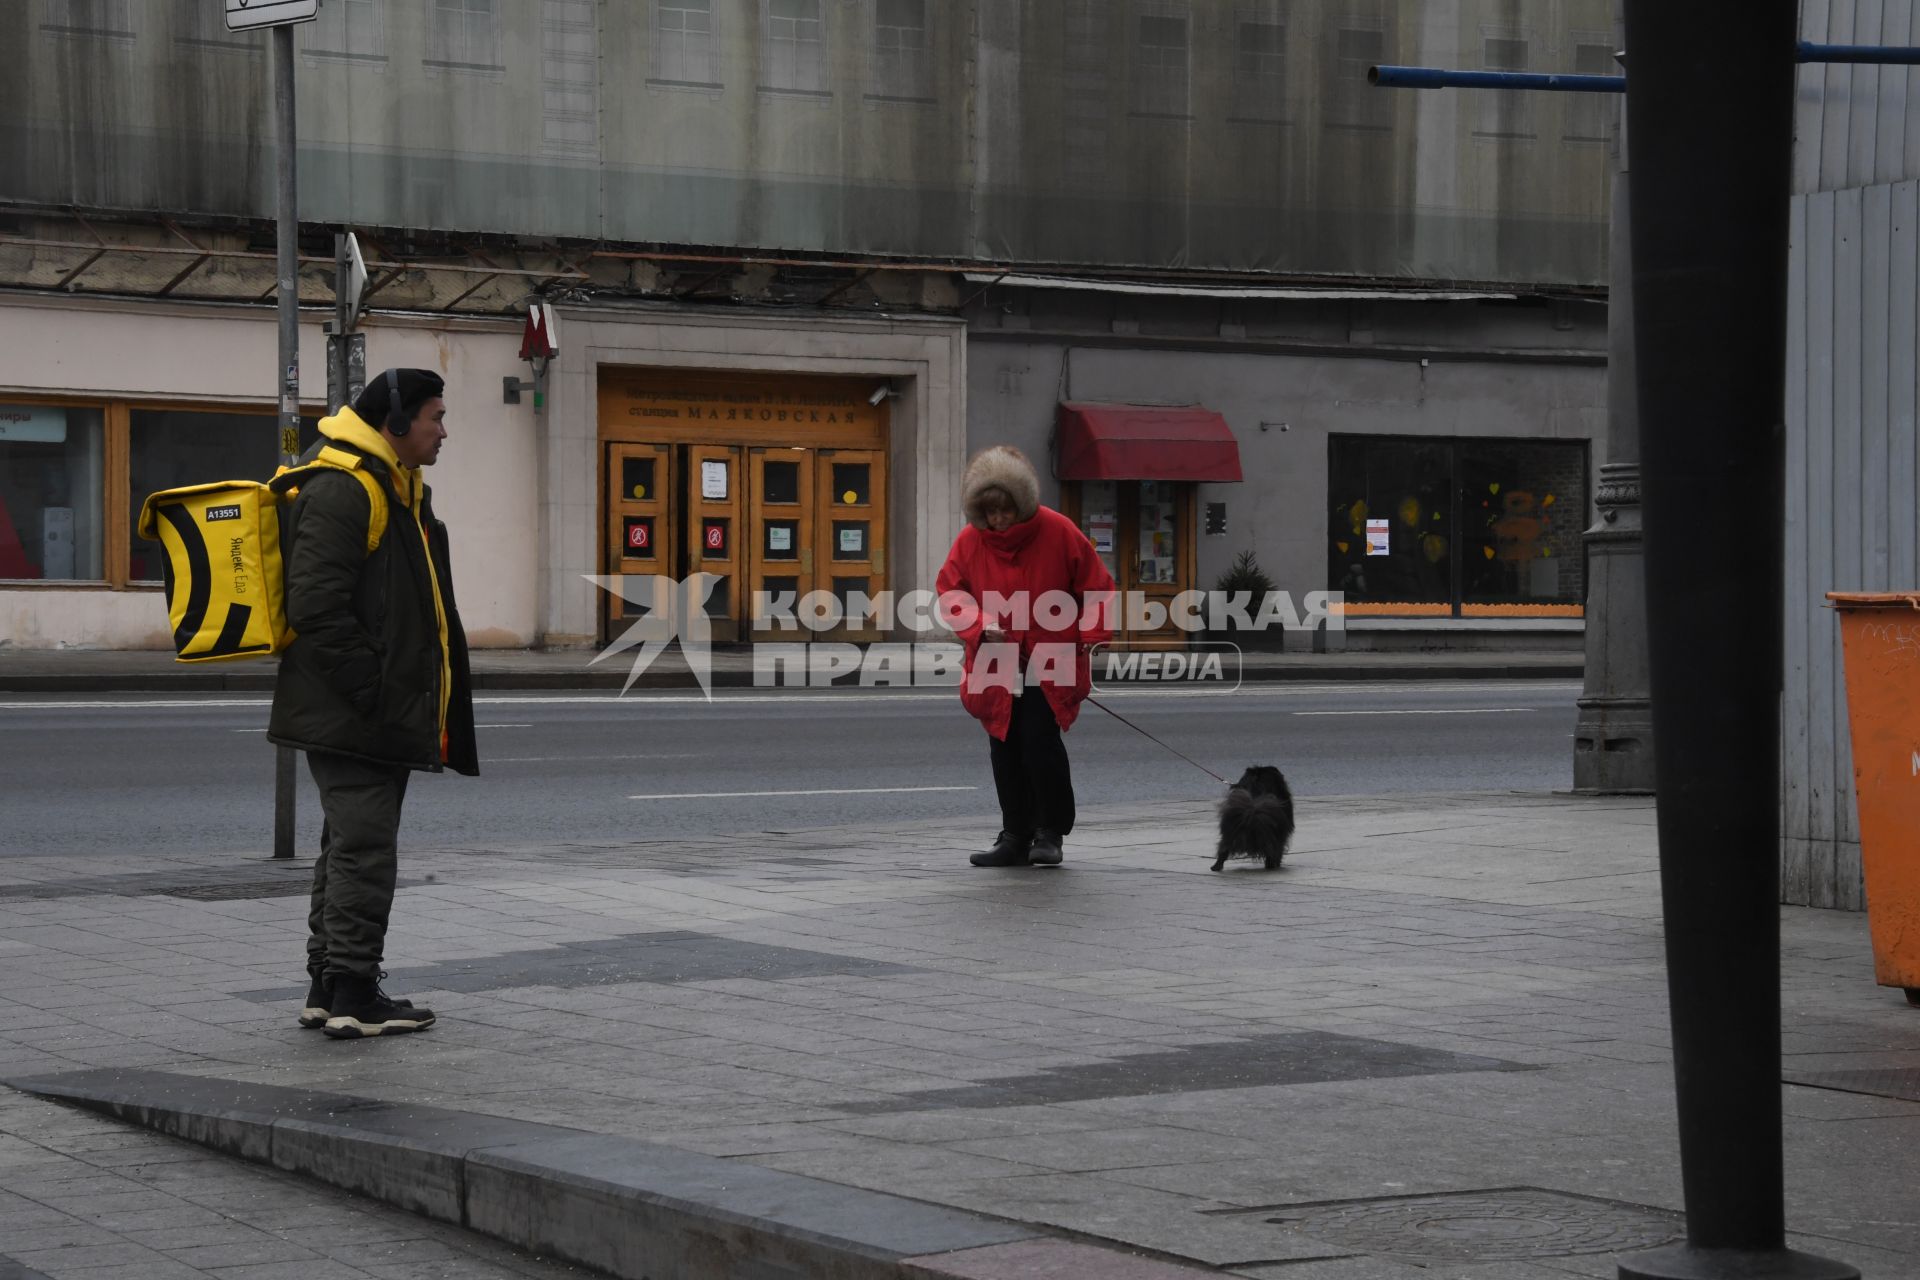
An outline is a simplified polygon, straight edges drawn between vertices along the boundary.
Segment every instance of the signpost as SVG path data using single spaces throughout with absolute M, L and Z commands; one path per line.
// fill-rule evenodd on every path
M 316 19 L 319 0 L 225 0 L 226 25 L 231 32 L 273 27 L 273 79 L 277 142 L 277 266 L 279 341 L 275 372 L 278 383 L 278 452 L 283 463 L 296 462 L 299 453 L 300 395 L 298 340 L 298 233 L 295 155 L 296 127 L 293 69 L 293 24 Z M 295 763 L 293 750 L 282 746 L 276 751 L 274 859 L 292 859 L 295 845 Z
M 328 383 L 327 402 L 331 414 L 356 401 L 365 386 L 365 336 L 355 331 L 368 274 L 355 235 L 349 232 L 335 235 L 335 317 L 328 327 Z
M 287 25 L 313 20 L 317 17 L 319 0 L 226 0 L 225 7 L 226 27 L 231 31 L 243 31 Z

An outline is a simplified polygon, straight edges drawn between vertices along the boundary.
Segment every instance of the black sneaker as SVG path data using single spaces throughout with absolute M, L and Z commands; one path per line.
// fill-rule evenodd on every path
M 977 867 L 1003 867 L 1028 865 L 1028 847 L 1032 842 L 1032 837 L 1019 837 L 1003 829 L 998 835 L 992 848 L 987 851 L 970 855 L 970 864 Z
M 334 981 L 332 1015 L 325 1023 L 324 1030 L 328 1037 L 346 1039 L 421 1031 L 433 1025 L 436 1018 L 430 1009 L 413 1006 L 410 1002 L 392 1000 L 382 992 L 377 980 L 339 974 Z
M 1035 833 L 1029 853 L 1029 858 L 1034 865 L 1057 865 L 1063 860 L 1063 851 L 1060 838 L 1046 829 L 1038 829 Z
M 310 971 L 310 986 L 305 1003 L 298 1018 L 298 1025 L 304 1029 L 322 1029 L 331 1017 L 333 978 L 323 971 Z M 406 999 L 395 999 L 388 997 L 376 987 L 377 994 L 395 1006 L 411 1008 L 411 1001 Z M 380 979 L 384 980 L 387 975 L 381 970 Z

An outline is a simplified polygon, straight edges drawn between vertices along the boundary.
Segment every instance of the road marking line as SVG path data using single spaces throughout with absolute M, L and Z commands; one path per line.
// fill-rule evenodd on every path
M 486 695 L 472 698 L 476 706 L 598 705 L 608 707 L 711 703 L 715 705 L 777 703 L 848 702 L 958 702 L 957 689 L 945 688 L 936 691 L 887 693 L 818 690 L 738 694 L 722 689 L 710 700 L 699 694 L 618 694 L 614 692 L 541 696 Z M 1102 697 L 1145 698 L 1307 697 L 1335 692 L 1362 695 L 1460 690 L 1470 683 L 1475 691 L 1549 693 L 1580 690 L 1579 684 L 1544 680 L 1516 686 L 1445 679 L 1428 681 L 1304 681 L 1250 682 L 1233 691 L 1209 690 L 1205 685 L 1170 688 L 1125 689 L 1103 693 Z M 160 698 L 154 699 L 31 701 L 0 701 L 0 710 L 242 708 L 271 707 L 271 698 L 219 698 L 197 699 Z
M 685 759 L 696 759 L 705 757 L 684 752 L 674 753 L 620 754 L 583 756 L 511 757 L 483 756 L 481 763 L 487 765 L 522 762 L 556 762 L 591 763 L 618 760 Z
M 1296 716 L 1366 716 L 1487 714 L 1534 711 L 1538 708 L 1518 707 L 1498 708 L 1428 709 L 1337 710 L 1297 711 L 1290 713 Z
M 709 793 L 675 793 L 636 795 L 626 797 L 630 800 L 669 800 L 715 798 L 748 798 L 835 795 L 890 794 L 917 792 L 953 792 L 978 790 L 978 786 L 922 786 L 910 787 L 753 791 Z
M 476 729 L 530 729 L 536 726 L 530 723 L 487 723 L 474 725 Z

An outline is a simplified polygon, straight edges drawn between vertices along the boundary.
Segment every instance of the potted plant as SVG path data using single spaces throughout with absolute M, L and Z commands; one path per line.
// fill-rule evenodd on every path
M 1274 580 L 1259 566 L 1252 550 L 1247 549 L 1238 554 L 1232 565 L 1215 580 L 1213 591 L 1227 598 L 1244 594 L 1244 609 L 1249 618 L 1255 618 L 1267 595 L 1277 589 Z M 1213 628 L 1210 602 L 1208 639 L 1234 642 L 1244 648 L 1277 649 L 1283 648 L 1284 634 L 1279 628 L 1247 630 L 1236 618 L 1224 616 L 1218 619 L 1222 626 Z

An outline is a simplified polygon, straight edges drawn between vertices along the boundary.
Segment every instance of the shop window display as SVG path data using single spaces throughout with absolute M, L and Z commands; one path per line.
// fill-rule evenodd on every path
M 147 494 L 175 487 L 227 479 L 269 479 L 280 464 L 276 418 L 269 414 L 246 414 L 214 411 L 132 408 L 128 442 L 129 508 L 129 581 L 157 582 L 163 569 L 159 545 L 141 538 L 137 532 L 138 514 Z M 317 438 L 317 419 L 302 420 L 301 442 L 303 450 Z
M 1328 587 L 1345 593 L 1350 614 L 1466 616 L 1579 614 L 1585 598 L 1584 534 L 1588 484 L 1588 450 L 1585 442 L 1482 439 L 1446 440 L 1337 436 L 1330 439 Z
M 104 413 L 99 407 L 67 407 L 27 404 L 0 404 L 0 579 L 34 581 L 96 581 L 103 578 Z

